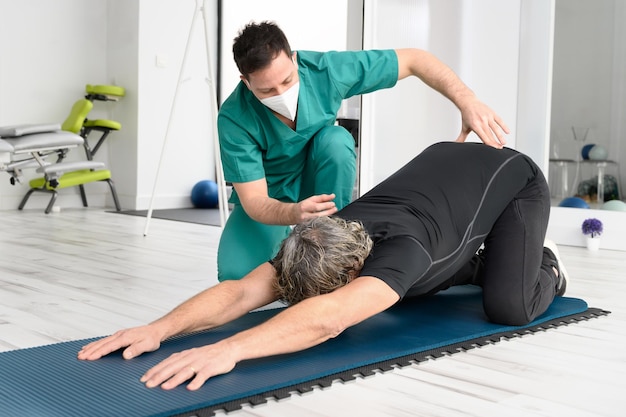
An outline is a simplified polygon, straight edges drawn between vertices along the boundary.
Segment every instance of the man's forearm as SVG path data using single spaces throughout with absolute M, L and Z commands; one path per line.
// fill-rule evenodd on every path
M 274 225 L 293 225 L 309 218 L 332 215 L 338 210 L 334 202 L 335 194 L 323 194 L 311 196 L 297 203 L 292 203 L 282 202 L 269 196 L 265 178 L 245 183 L 233 183 L 234 188 L 239 196 L 242 206 L 249 217 L 258 222 L 263 224 Z
M 236 288 L 228 288 L 231 283 L 227 282 L 214 287 L 210 288 L 200 293 L 176 307 L 176 308 L 161 318 L 149 324 L 154 328 L 162 335 L 162 340 L 180 334 L 203 330 L 217 326 L 226 320 L 224 316 L 226 312 L 232 314 L 232 310 L 227 308 L 229 303 L 235 305 L 238 297 Z
M 271 264 L 265 263 L 254 270 L 245 278 L 241 280 L 225 281 L 198 294 L 180 305 L 166 315 L 150 324 L 154 328 L 162 335 L 162 340 L 180 334 L 209 329 L 229 322 L 247 313 L 251 310 L 266 305 L 275 300 L 271 284 L 263 284 L 270 281 L 275 272 Z
M 337 317 L 337 313 L 342 307 L 329 305 L 318 300 L 310 301 L 306 300 L 283 311 L 259 326 L 246 330 L 220 342 L 224 349 L 228 349 L 233 355 L 237 363 L 244 360 L 294 352 L 303 350 L 319 344 L 339 334 L 344 330 Z
M 248 200 L 244 205 L 244 209 L 249 216 L 254 220 L 260 223 L 271 225 L 292 225 L 298 223 L 299 219 L 297 218 L 296 203 L 287 203 L 268 197 L 259 196 Z

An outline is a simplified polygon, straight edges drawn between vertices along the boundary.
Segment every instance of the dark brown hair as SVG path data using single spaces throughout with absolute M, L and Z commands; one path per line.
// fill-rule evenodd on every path
M 284 33 L 274 22 L 265 21 L 260 23 L 251 22 L 242 29 L 234 40 L 233 47 L 233 54 L 235 62 L 241 74 L 247 79 L 250 74 L 255 72 L 268 66 L 281 52 L 285 52 L 287 56 L 291 56 L 291 49 L 288 41 Z

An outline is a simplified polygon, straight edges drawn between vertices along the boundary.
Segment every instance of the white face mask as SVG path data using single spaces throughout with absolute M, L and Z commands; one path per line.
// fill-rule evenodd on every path
M 299 93 L 299 82 L 297 82 L 282 94 L 259 100 L 263 104 L 277 113 L 282 115 L 290 120 L 294 121 L 296 117 Z

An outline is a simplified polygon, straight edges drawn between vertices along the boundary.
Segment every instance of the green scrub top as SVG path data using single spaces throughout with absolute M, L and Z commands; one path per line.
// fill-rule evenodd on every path
M 283 202 L 297 202 L 300 191 L 300 179 L 307 156 L 307 144 L 321 128 L 335 124 L 337 113 L 343 100 L 350 97 L 394 86 L 398 79 L 398 62 L 395 50 L 372 50 L 368 51 L 317 52 L 298 50 L 297 59 L 300 82 L 296 127 L 295 132 L 282 122 L 250 92 L 242 81 L 222 105 L 218 117 L 218 130 L 222 162 L 226 181 L 240 183 L 266 178 L 269 196 Z M 240 203 L 233 189 L 230 203 Z

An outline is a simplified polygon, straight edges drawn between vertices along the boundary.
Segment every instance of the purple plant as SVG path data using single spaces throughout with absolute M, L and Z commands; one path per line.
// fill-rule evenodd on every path
M 593 238 L 601 235 L 603 231 L 603 226 L 602 222 L 598 219 L 594 218 L 590 218 L 585 220 L 582 224 L 582 231 L 584 235 L 589 235 Z

